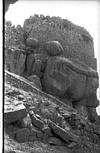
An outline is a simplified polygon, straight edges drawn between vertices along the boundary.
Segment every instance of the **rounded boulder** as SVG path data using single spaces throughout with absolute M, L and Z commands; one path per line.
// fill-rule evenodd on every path
M 60 42 L 56 41 L 49 41 L 44 44 L 44 49 L 47 53 L 47 54 L 51 56 L 55 56 L 62 55 L 64 51 L 62 45 L 61 46 Z
M 26 45 L 31 47 L 34 48 L 38 48 L 39 46 L 39 42 L 36 38 L 32 38 L 30 37 L 26 39 Z

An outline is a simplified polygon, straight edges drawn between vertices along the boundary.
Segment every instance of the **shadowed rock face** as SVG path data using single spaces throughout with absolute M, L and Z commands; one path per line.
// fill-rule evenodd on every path
M 44 75 L 44 86 L 46 91 L 54 95 L 56 95 L 60 97 L 66 97 L 72 100 L 73 101 L 77 101 L 83 98 L 83 97 L 85 98 L 91 95 L 96 92 L 96 88 L 97 89 L 99 85 L 98 80 L 98 76 L 96 73 L 96 71 L 94 71 L 85 65 L 78 61 L 77 62 L 68 60 L 67 58 L 61 57 L 53 57 L 48 60 L 46 69 Z
M 4 0 L 5 6 L 4 5 L 5 11 L 5 13 L 8 11 L 10 4 L 13 4 L 17 1 L 19 0 Z
M 77 103 L 83 105 L 87 107 L 91 107 L 95 108 L 99 105 L 96 95 L 97 89 L 99 85 L 98 80 L 98 74 L 96 70 L 96 60 L 94 57 L 94 52 L 93 39 L 89 33 L 83 28 L 75 25 L 67 20 L 56 17 L 51 17 L 40 15 L 41 16 L 35 15 L 24 21 L 23 27 L 19 26 L 15 27 L 11 25 L 8 21 L 6 24 L 5 59 L 5 64 L 8 70 L 13 73 L 23 76 L 26 78 L 33 75 L 37 76 L 36 82 L 38 82 L 37 85 L 41 83 L 42 89 L 48 93 L 52 95 L 56 96 L 64 100 L 66 104 L 68 99 L 73 105 Z M 33 81 L 34 83 L 34 78 Z

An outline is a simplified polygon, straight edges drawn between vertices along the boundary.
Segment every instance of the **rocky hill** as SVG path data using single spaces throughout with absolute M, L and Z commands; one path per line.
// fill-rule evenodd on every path
M 77 26 L 68 20 L 57 17 L 52 17 L 40 15 L 41 16 L 35 15 L 25 20 L 23 27 L 19 25 L 15 27 L 8 20 L 5 24 L 5 94 L 4 115 L 5 143 L 5 152 L 11 152 L 42 153 L 62 153 L 100 153 L 100 119 L 96 112 L 96 108 L 99 104 L 96 94 L 99 84 L 98 82 L 99 78 L 96 69 L 96 60 L 94 56 L 93 38 L 91 36 L 84 28 Z

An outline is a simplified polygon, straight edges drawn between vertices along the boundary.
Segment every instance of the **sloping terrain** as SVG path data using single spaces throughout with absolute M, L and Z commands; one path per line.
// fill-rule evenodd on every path
M 65 153 L 69 152 L 68 153 L 72 152 L 73 153 L 78 152 L 87 153 L 91 152 L 95 153 L 99 153 L 100 151 L 99 145 L 100 141 L 100 125 L 98 124 L 96 125 L 89 122 L 89 121 L 79 114 L 78 114 L 76 110 L 69 106 L 62 103 L 54 97 L 42 92 L 38 89 L 32 86 L 31 84 L 29 85 L 28 81 L 23 79 L 16 75 L 9 73 L 6 72 L 5 95 L 5 117 L 7 112 L 8 119 L 5 123 L 5 141 L 4 139 L 5 145 L 5 152 L 10 152 L 8 151 L 12 150 L 16 152 L 24 152 L 29 153 L 27 152 L 41 153 L 39 152 L 48 153 L 55 152 L 61 153 L 61 152 Z M 12 116 L 10 113 L 12 110 L 11 111 L 11 106 L 15 104 L 14 110 L 19 104 L 20 105 L 21 103 L 25 106 L 27 114 L 23 117 L 18 117 L 19 112 L 15 110 L 13 112 Z M 15 121 L 12 121 L 12 118 L 15 114 L 16 112 L 16 116 Z M 25 131 L 27 134 L 27 130 L 29 132 L 25 138 Z M 47 128 L 48 127 L 48 131 L 42 130 L 46 128 Z M 21 105 L 19 110 L 23 109 Z M 34 115 L 33 119 L 32 115 Z M 24 134 L 23 132 L 24 129 Z M 5 119 L 6 120 L 6 116 Z

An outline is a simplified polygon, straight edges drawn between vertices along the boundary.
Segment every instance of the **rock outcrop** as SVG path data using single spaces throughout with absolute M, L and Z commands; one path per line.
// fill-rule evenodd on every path
M 85 29 L 77 26 L 67 20 L 56 17 L 45 17 L 41 15 L 35 15 L 25 20 L 23 27 L 19 25 L 15 28 L 10 22 L 6 22 L 5 31 L 5 75 L 6 92 L 5 93 L 5 110 L 4 115 L 5 129 L 7 134 L 15 141 L 19 143 L 33 142 L 38 141 L 43 141 L 43 143 L 48 143 L 51 145 L 66 146 L 67 150 L 69 147 L 70 151 L 76 150 L 73 151 L 85 153 L 84 148 L 86 149 L 86 152 L 91 152 L 96 153 L 100 152 L 100 146 L 99 148 L 100 138 L 100 120 L 96 112 L 96 108 L 99 104 L 96 93 L 99 86 L 99 77 L 96 68 L 96 60 L 94 57 L 93 38 L 91 36 Z
M 95 69 L 96 69 L 96 60 L 94 57 L 94 53 L 93 40 L 89 33 L 83 28 L 77 26 L 67 20 L 59 18 L 60 17 L 51 17 L 51 18 L 47 16 L 47 17 L 35 15 L 36 16 L 31 16 L 29 19 L 25 20 L 23 28 L 26 34 L 26 37 L 30 38 L 34 38 L 38 40 L 39 40 L 40 44 L 41 52 L 43 49 L 44 43 L 46 43 L 48 41 L 58 41 L 62 46 L 64 50 L 63 55 L 64 57 L 71 58 L 77 58 L 85 63 L 89 66 Z
M 58 41 L 49 41 L 44 44 L 44 49 L 47 53 L 48 54 L 51 56 L 57 56 L 62 55 L 64 51 L 62 46 L 61 45 Z

